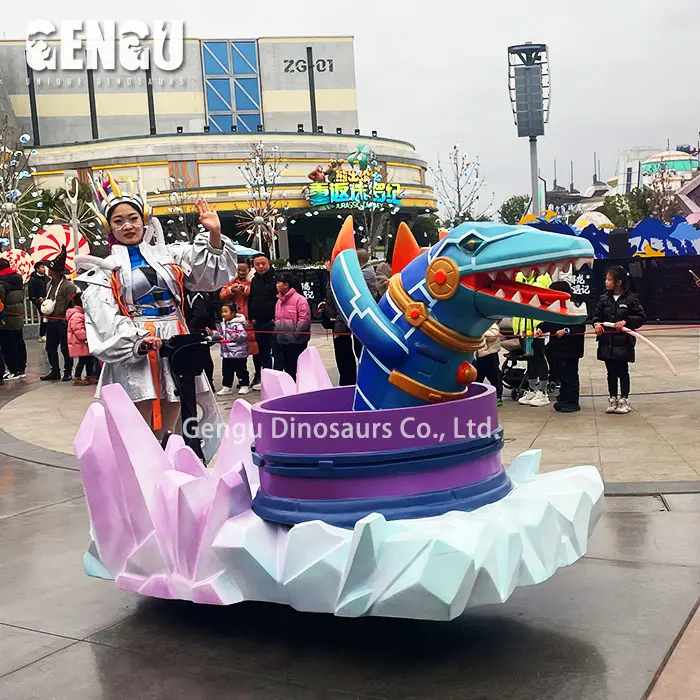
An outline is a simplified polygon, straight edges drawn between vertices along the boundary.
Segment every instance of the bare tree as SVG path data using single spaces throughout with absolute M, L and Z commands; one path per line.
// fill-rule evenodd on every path
M 486 182 L 481 175 L 479 157 L 472 159 L 468 153 L 460 151 L 459 143 L 452 148 L 444 162 L 439 157 L 435 168 L 429 168 L 434 181 L 434 187 L 437 195 L 442 225 L 454 227 L 465 221 L 476 220 L 488 220 L 490 208 L 494 198 L 485 206 L 480 196 L 486 186 Z
M 681 211 L 676 192 L 671 182 L 674 173 L 669 170 L 666 163 L 660 162 L 658 168 L 652 172 L 647 185 L 644 191 L 649 215 L 659 219 L 664 222 L 671 222 L 675 215 L 679 215 Z
M 354 210 L 353 215 L 357 232 L 361 235 L 361 241 L 373 258 L 377 248 L 382 244 L 386 251 L 388 247 L 388 226 L 391 216 L 391 211 L 382 206 L 378 208 L 367 208 Z

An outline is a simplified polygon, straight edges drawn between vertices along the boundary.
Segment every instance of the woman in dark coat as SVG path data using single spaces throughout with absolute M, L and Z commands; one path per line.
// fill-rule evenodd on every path
M 593 316 L 593 321 L 598 343 L 597 358 L 606 363 L 609 394 L 609 405 L 606 412 L 624 414 L 631 412 L 629 401 L 630 384 L 629 363 L 635 362 L 635 349 L 636 339 L 622 329 L 636 330 L 646 322 L 646 315 L 637 295 L 629 290 L 629 275 L 625 269 L 615 265 L 609 269 L 606 276 L 606 292 L 601 296 Z M 613 323 L 614 327 L 603 326 L 602 323 Z

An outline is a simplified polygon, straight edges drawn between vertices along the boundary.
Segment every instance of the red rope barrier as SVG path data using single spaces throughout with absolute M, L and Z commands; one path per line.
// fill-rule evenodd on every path
M 335 332 L 328 329 L 321 331 L 295 331 L 257 330 L 253 327 L 252 331 L 257 334 L 284 334 L 295 333 L 299 335 L 320 336 L 328 337 L 329 334 L 336 336 L 354 335 L 350 332 Z M 644 333 L 676 331 L 687 330 L 700 330 L 700 324 L 694 324 L 690 325 L 666 326 L 661 327 L 653 326 L 644 326 Z M 514 335 L 503 334 L 499 336 L 501 340 L 516 339 L 527 337 L 536 338 L 536 335 L 526 336 L 524 334 Z M 570 333 L 567 337 L 584 336 L 591 336 L 596 335 L 595 331 L 587 331 L 583 333 Z M 42 316 L 42 320 L 53 321 L 66 321 L 65 317 Z M 5 311 L 5 319 L 9 316 L 21 316 L 26 317 L 26 315 L 13 313 Z M 606 333 L 622 333 L 625 331 L 616 331 L 609 328 Z M 234 331 L 234 333 L 242 333 L 246 331 Z

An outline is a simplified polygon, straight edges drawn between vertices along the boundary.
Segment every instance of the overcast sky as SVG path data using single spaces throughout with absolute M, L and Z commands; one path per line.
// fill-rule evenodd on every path
M 527 41 L 549 44 L 552 79 L 552 109 L 546 136 L 540 140 L 540 171 L 551 186 L 554 158 L 558 159 L 559 183 L 569 185 L 569 161 L 575 160 L 577 187 L 582 190 L 592 182 L 594 150 L 601 161 L 603 180 L 613 177 L 620 150 L 637 145 L 664 147 L 697 142 L 700 125 L 700 88 L 697 75 L 700 20 L 700 4 L 693 0 L 529 0 L 356 0 L 349 2 L 286 0 L 207 2 L 208 10 L 197 15 L 192 1 L 119 0 L 105 15 L 95 14 L 100 5 L 92 0 L 72 0 L 66 19 L 185 19 L 187 36 L 201 38 L 249 38 L 291 35 L 354 35 L 360 124 L 365 134 L 376 128 L 380 134 L 411 141 L 425 159 L 433 164 L 437 156 L 459 142 L 469 153 L 480 156 L 489 191 L 494 191 L 496 208 L 507 195 L 529 192 L 528 140 L 517 138 L 508 100 L 506 46 Z M 11 16 L 5 13 L 0 30 L 7 39 L 24 39 L 28 21 L 42 17 L 57 22 L 55 1 L 35 0 L 30 3 L 13 3 Z

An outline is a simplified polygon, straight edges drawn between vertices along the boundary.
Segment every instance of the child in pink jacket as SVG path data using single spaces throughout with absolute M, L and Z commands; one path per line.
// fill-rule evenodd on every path
M 69 302 L 69 307 L 66 313 L 69 354 L 71 358 L 78 360 L 72 385 L 84 386 L 91 384 L 98 384 L 99 366 L 97 361 L 90 353 L 87 340 L 85 321 L 85 314 L 80 293 L 78 291 Z M 85 369 L 86 379 L 80 378 Z
M 285 271 L 278 275 L 276 284 L 278 293 L 278 299 L 275 312 L 275 336 L 281 351 L 283 360 L 283 371 L 296 380 L 297 365 L 299 356 L 307 347 L 310 339 L 311 317 L 309 304 L 306 298 L 296 290 L 299 284 L 297 279 L 292 273 Z

